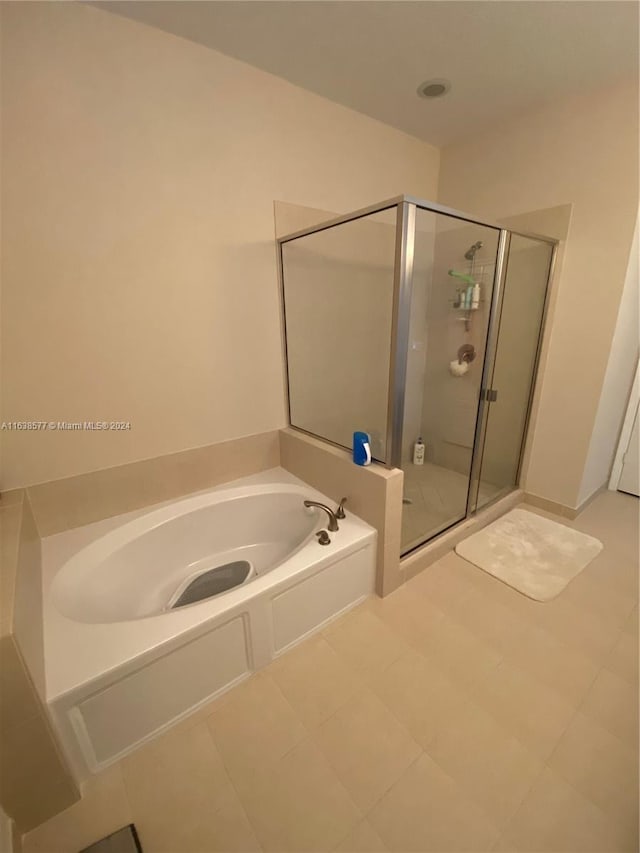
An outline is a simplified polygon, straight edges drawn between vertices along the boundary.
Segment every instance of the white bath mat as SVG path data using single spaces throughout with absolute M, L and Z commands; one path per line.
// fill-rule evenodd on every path
M 578 573 L 596 557 L 603 547 L 600 541 L 590 536 L 526 510 L 515 509 L 458 544 L 455 548 L 457 554 L 530 598 L 540 601 L 547 601 L 556 597 Z

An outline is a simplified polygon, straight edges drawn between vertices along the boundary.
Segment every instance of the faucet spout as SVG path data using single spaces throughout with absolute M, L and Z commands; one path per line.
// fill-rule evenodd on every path
M 304 500 L 304 506 L 308 508 L 315 507 L 324 510 L 327 514 L 329 518 L 328 531 L 333 532 L 338 531 L 339 527 L 336 515 L 329 507 L 319 502 L 308 500 Z

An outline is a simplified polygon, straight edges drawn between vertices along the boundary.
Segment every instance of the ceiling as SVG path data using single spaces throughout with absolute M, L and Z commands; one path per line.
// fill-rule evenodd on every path
M 577 92 L 594 90 L 594 97 L 606 97 L 606 85 L 638 74 L 638 4 L 633 0 L 415 0 L 323 0 L 298 0 L 250 2 L 243 0 L 161 0 L 121 0 L 96 5 L 213 48 L 441 147 L 483 130 L 495 122 L 525 112 L 546 101 Z M 418 85 L 429 78 L 448 78 L 453 86 L 443 98 L 424 100 L 416 95 Z

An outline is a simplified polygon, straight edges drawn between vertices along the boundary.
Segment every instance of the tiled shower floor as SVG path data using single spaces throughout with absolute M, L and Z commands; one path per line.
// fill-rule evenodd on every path
M 24 836 L 24 853 L 72 853 L 130 821 L 136 824 L 145 853 L 207 853 L 211 851 L 550 851 L 608 853 L 637 850 L 638 792 L 638 500 L 606 492 L 569 525 L 602 539 L 606 548 L 555 601 L 542 604 L 532 602 L 451 553 L 385 600 L 372 599 L 175 729 L 136 752 L 88 783 L 81 802 Z
M 464 518 L 466 508 L 468 485 L 468 476 L 425 461 L 423 466 L 407 465 L 404 471 L 404 497 L 411 502 L 403 504 L 402 531 L 402 548 L 403 554 L 423 543 L 429 537 Z M 501 491 L 500 487 L 482 482 L 479 491 L 479 501 L 481 505 L 498 496 Z

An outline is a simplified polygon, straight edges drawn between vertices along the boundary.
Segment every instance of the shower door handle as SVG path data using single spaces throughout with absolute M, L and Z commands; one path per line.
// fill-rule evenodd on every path
M 484 400 L 488 402 L 496 402 L 498 397 L 498 391 L 495 389 L 481 389 L 480 399 Z

